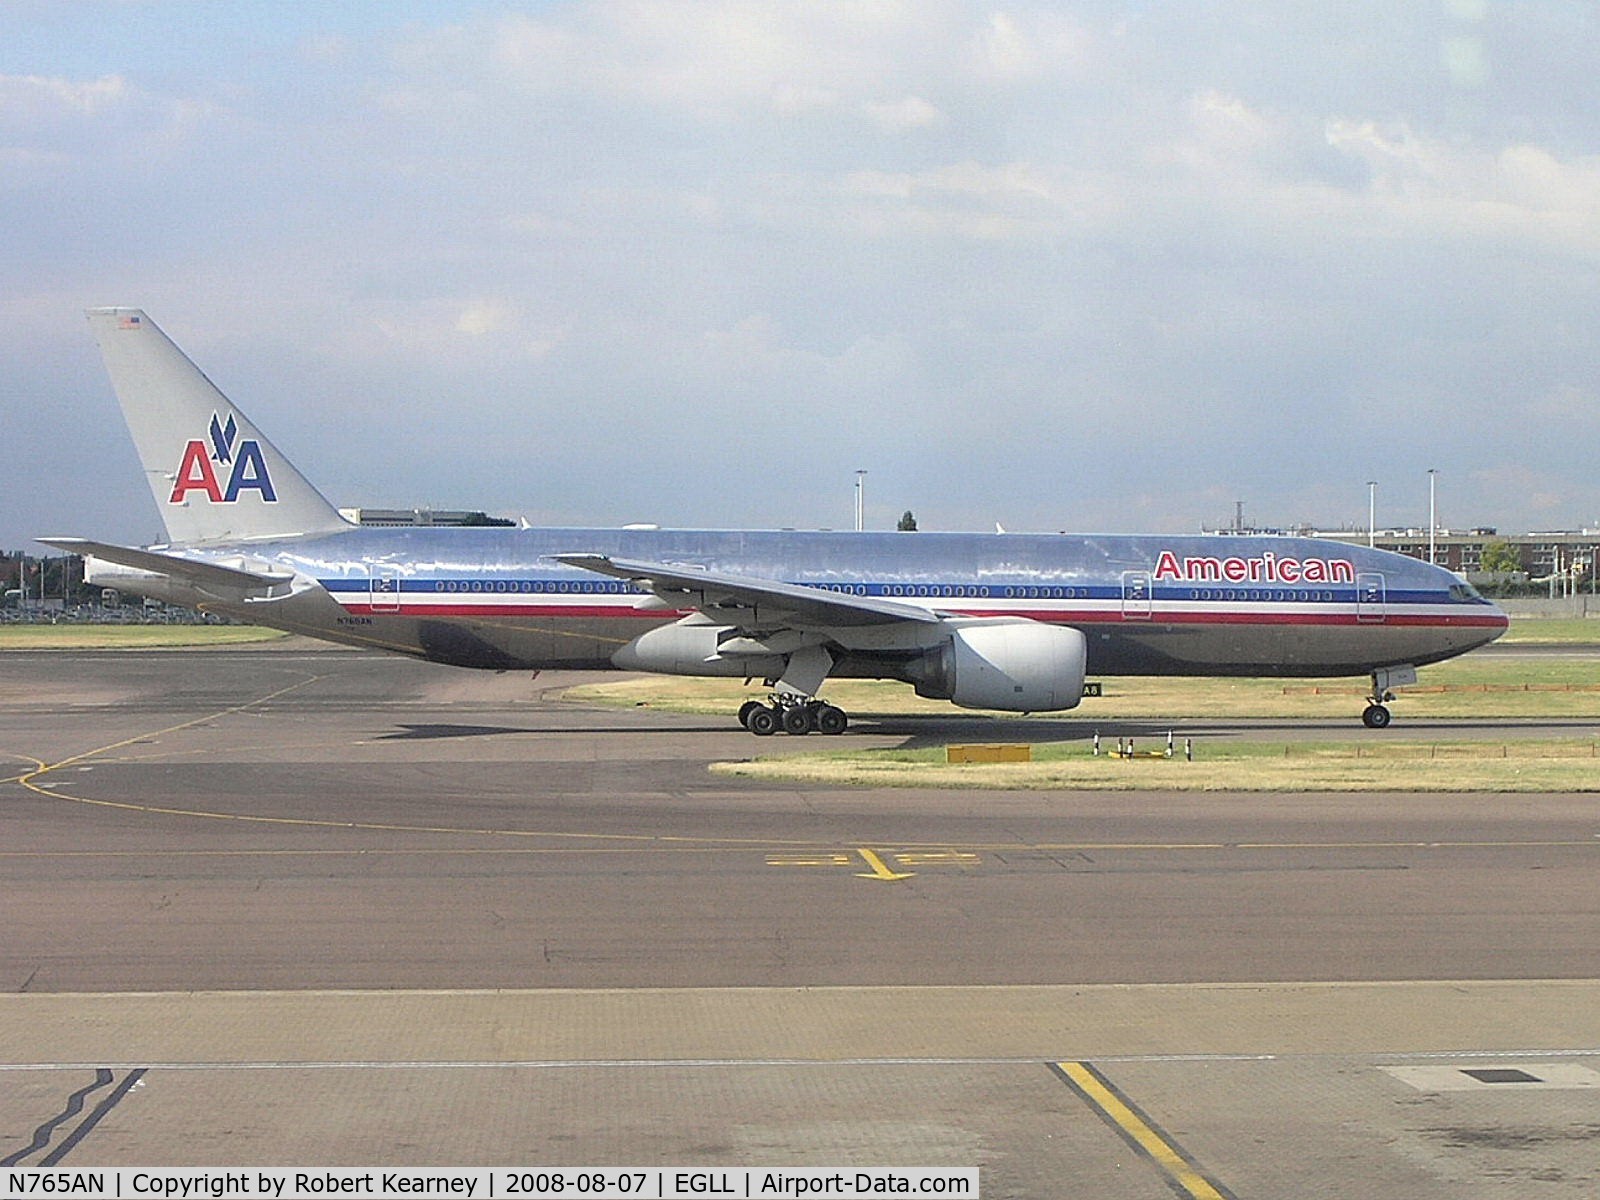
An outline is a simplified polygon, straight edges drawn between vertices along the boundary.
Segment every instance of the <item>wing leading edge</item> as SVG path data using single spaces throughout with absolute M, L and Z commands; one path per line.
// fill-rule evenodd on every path
M 938 624 L 943 615 L 917 605 L 765 579 L 724 574 L 668 564 L 615 558 L 606 555 L 577 553 L 552 556 L 565 564 L 640 584 L 669 606 L 694 608 L 707 615 L 734 625 L 781 624 L 798 629 L 830 629 L 903 623 Z

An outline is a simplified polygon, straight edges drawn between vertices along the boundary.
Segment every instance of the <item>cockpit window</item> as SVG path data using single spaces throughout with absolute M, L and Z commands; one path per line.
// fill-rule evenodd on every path
M 1449 588 L 1449 595 L 1453 601 L 1471 603 L 1481 603 L 1485 602 L 1481 594 L 1469 583 L 1463 582 L 1452 583 Z

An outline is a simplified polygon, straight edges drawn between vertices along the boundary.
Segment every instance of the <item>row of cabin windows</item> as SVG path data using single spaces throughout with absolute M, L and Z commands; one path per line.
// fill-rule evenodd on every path
M 630 583 L 621 582 L 507 581 L 435 581 L 435 592 L 507 593 L 614 594 L 641 594 L 643 590 Z
M 435 581 L 434 590 L 441 593 L 606 594 L 643 594 L 645 590 L 631 583 L 601 581 L 459 581 Z M 1001 589 L 960 585 L 885 585 L 882 594 L 894 597 L 923 598 L 990 598 L 997 594 L 1008 599 L 1088 599 L 1093 595 L 1089 588 L 1038 587 L 1008 587 Z M 1333 591 L 1216 589 L 1193 589 L 1188 598 L 1198 601 L 1333 601 L 1336 597 Z M 841 594 L 866 595 L 869 589 L 862 585 L 822 585 L 821 589 Z
M 559 594 L 613 594 L 640 593 L 645 590 L 630 583 L 612 582 L 522 581 L 452 581 L 435 581 L 435 592 Z M 1069 588 L 1009 587 L 1002 589 L 961 585 L 884 585 L 880 592 L 886 596 L 916 598 L 989 598 L 997 594 L 1012 599 L 1066 599 L 1089 598 L 1092 592 L 1086 588 Z M 819 585 L 817 589 L 841 594 L 866 596 L 870 591 L 866 585 L 833 584 Z
M 1336 595 L 1333 591 L 1268 589 L 1195 589 L 1190 592 L 1189 599 L 1200 601 L 1241 601 L 1298 602 L 1326 602 L 1336 600 Z

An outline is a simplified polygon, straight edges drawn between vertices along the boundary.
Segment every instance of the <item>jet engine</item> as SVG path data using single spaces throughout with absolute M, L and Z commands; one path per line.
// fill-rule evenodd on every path
M 1078 629 L 1046 625 L 1030 621 L 967 625 L 954 630 L 946 643 L 928 653 L 921 661 L 915 691 L 924 697 L 949 700 L 961 707 L 1021 712 L 1057 711 L 1076 707 L 1081 700 L 1086 669 L 1086 646 L 1083 634 Z
M 623 646 L 612 655 L 612 663 L 620 669 L 679 675 L 735 677 L 775 677 L 784 673 L 785 661 L 781 654 L 763 653 L 744 646 L 733 628 L 707 622 L 697 615 L 682 621 L 650 630 Z

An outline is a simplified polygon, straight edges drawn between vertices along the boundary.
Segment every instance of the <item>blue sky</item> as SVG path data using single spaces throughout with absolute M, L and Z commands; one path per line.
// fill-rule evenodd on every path
M 543 523 L 848 526 L 855 469 L 868 469 L 868 522 L 885 528 L 910 507 L 925 527 L 1181 531 L 1230 520 L 1236 498 L 1257 521 L 1365 524 L 1369 478 L 1385 524 L 1425 523 L 1428 467 L 1438 468 L 1441 522 L 1518 530 L 1600 524 L 1600 21 L 1590 3 L 1470 0 L 1413 3 L 867 3 L 234 4 L 15 0 L 0 5 L 0 547 L 49 533 L 151 541 L 160 529 L 80 314 L 98 304 L 142 305 L 339 505 L 484 507 Z

